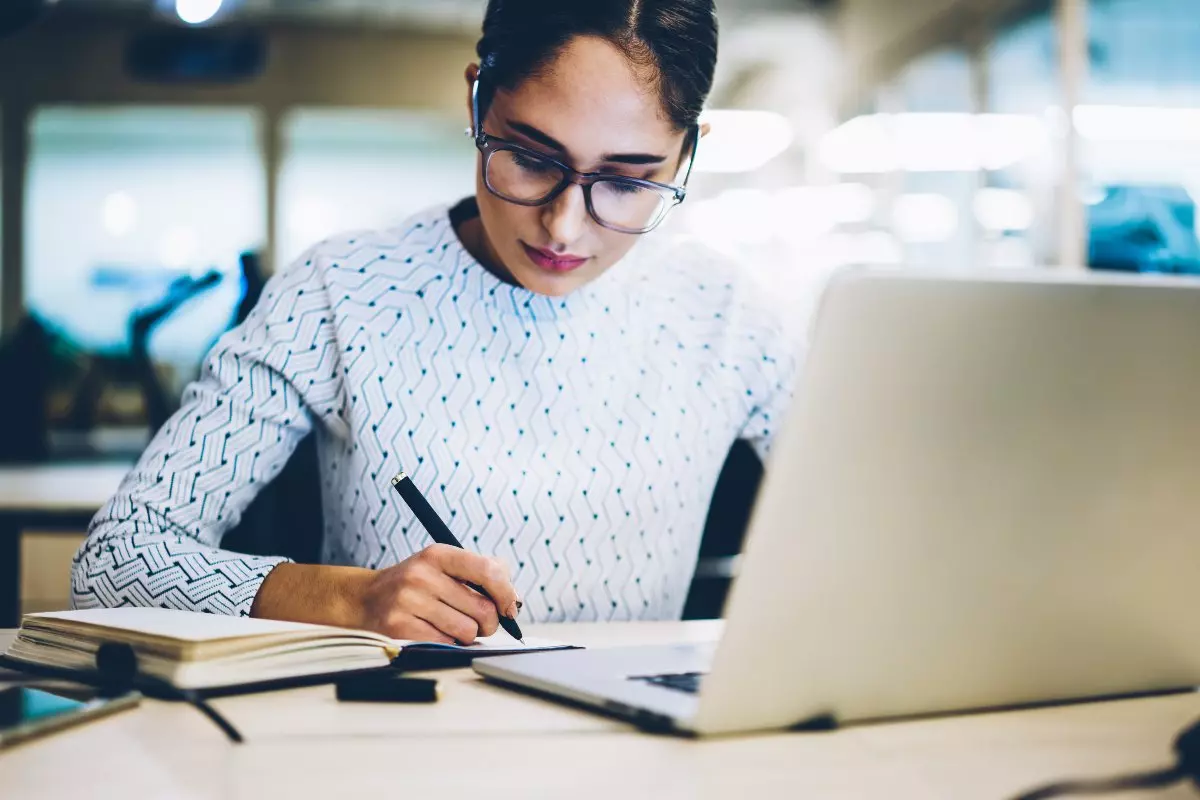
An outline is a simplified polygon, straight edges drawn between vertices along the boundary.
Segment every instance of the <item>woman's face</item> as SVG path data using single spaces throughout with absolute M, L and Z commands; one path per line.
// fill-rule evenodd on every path
M 581 172 L 604 172 L 673 184 L 679 169 L 685 135 L 665 117 L 654 83 L 611 44 L 600 38 L 580 37 L 568 44 L 542 74 L 527 78 L 513 90 L 499 90 L 485 116 L 484 131 L 562 161 Z M 639 237 L 609 230 L 596 223 L 587 212 L 582 186 L 570 185 L 549 204 L 529 208 L 504 201 L 486 190 L 480 163 L 476 190 L 484 236 L 480 244 L 489 260 L 504 267 L 521 286 L 542 295 L 562 297 L 601 275 L 631 249 Z M 472 86 L 479 70 L 474 65 L 467 70 L 468 85 Z

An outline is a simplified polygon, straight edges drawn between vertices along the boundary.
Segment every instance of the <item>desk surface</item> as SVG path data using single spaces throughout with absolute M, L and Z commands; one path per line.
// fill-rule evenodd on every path
M 442 700 L 430 706 L 339 704 L 330 686 L 220 700 L 218 706 L 248 738 L 243 746 L 229 745 L 211 723 L 187 706 L 146 701 L 141 708 L 0 753 L 0 782 L 5 798 L 75 799 L 86 796 L 133 798 L 272 798 L 563 797 L 629 800 L 633 798 L 937 798 L 999 800 L 1051 780 L 1155 768 L 1168 763 L 1174 734 L 1200 715 L 1200 694 L 858 727 L 822 734 L 776 734 L 696 742 L 641 734 L 619 722 L 509 692 L 480 681 L 468 669 L 441 673 Z M 717 632 L 712 623 L 532 626 L 530 632 L 593 646 L 709 639 Z M 1196 798 L 1191 791 L 1180 788 L 1154 798 Z M 0 632 L 0 648 L 10 638 Z
M 0 512 L 67 513 L 93 514 L 101 508 L 116 491 L 132 465 L 124 462 L 108 463 L 91 464 L 60 464 L 10 465 L 0 467 Z

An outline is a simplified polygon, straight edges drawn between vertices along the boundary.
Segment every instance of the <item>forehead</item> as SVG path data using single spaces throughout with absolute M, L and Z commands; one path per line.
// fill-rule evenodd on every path
M 621 51 L 605 40 L 592 37 L 580 37 L 568 44 L 546 68 L 524 80 L 514 90 L 498 92 L 493 108 L 504 119 L 529 124 L 558 140 L 579 155 L 607 152 L 665 152 L 680 134 L 665 117 L 653 73 L 632 63 Z

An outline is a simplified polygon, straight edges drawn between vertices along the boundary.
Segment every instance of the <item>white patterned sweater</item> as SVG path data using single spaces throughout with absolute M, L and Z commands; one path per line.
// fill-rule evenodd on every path
M 677 619 L 681 615 L 713 489 L 732 442 L 747 438 L 764 457 L 789 398 L 795 359 L 778 318 L 754 292 L 748 275 L 699 246 L 650 235 L 610 271 L 565 298 L 547 298 L 501 281 L 471 257 L 454 234 L 447 208 L 436 208 L 391 230 L 328 239 L 271 280 L 247 322 L 225 335 L 207 356 L 200 378 L 186 390 L 181 408 L 158 433 L 116 495 L 96 517 L 73 565 L 72 596 L 76 608 L 138 604 L 246 616 L 265 576 L 282 558 L 251 557 L 220 549 L 221 540 L 258 492 L 275 477 L 303 436 L 315 431 L 321 470 L 325 563 L 380 568 L 397 563 L 431 543 L 389 484 L 402 467 L 468 548 L 509 561 L 527 620 L 538 621 Z

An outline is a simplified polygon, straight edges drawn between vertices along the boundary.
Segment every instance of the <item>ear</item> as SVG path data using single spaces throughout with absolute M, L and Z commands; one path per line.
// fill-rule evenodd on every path
M 481 122 L 474 119 L 473 104 L 473 96 L 474 88 L 480 73 L 480 66 L 475 63 L 470 63 L 466 69 L 465 74 L 467 89 L 466 99 L 468 115 L 470 122 L 472 134 L 476 132 Z
M 706 137 L 710 132 L 711 130 L 711 123 L 705 122 L 700 124 L 699 136 L 702 138 Z

